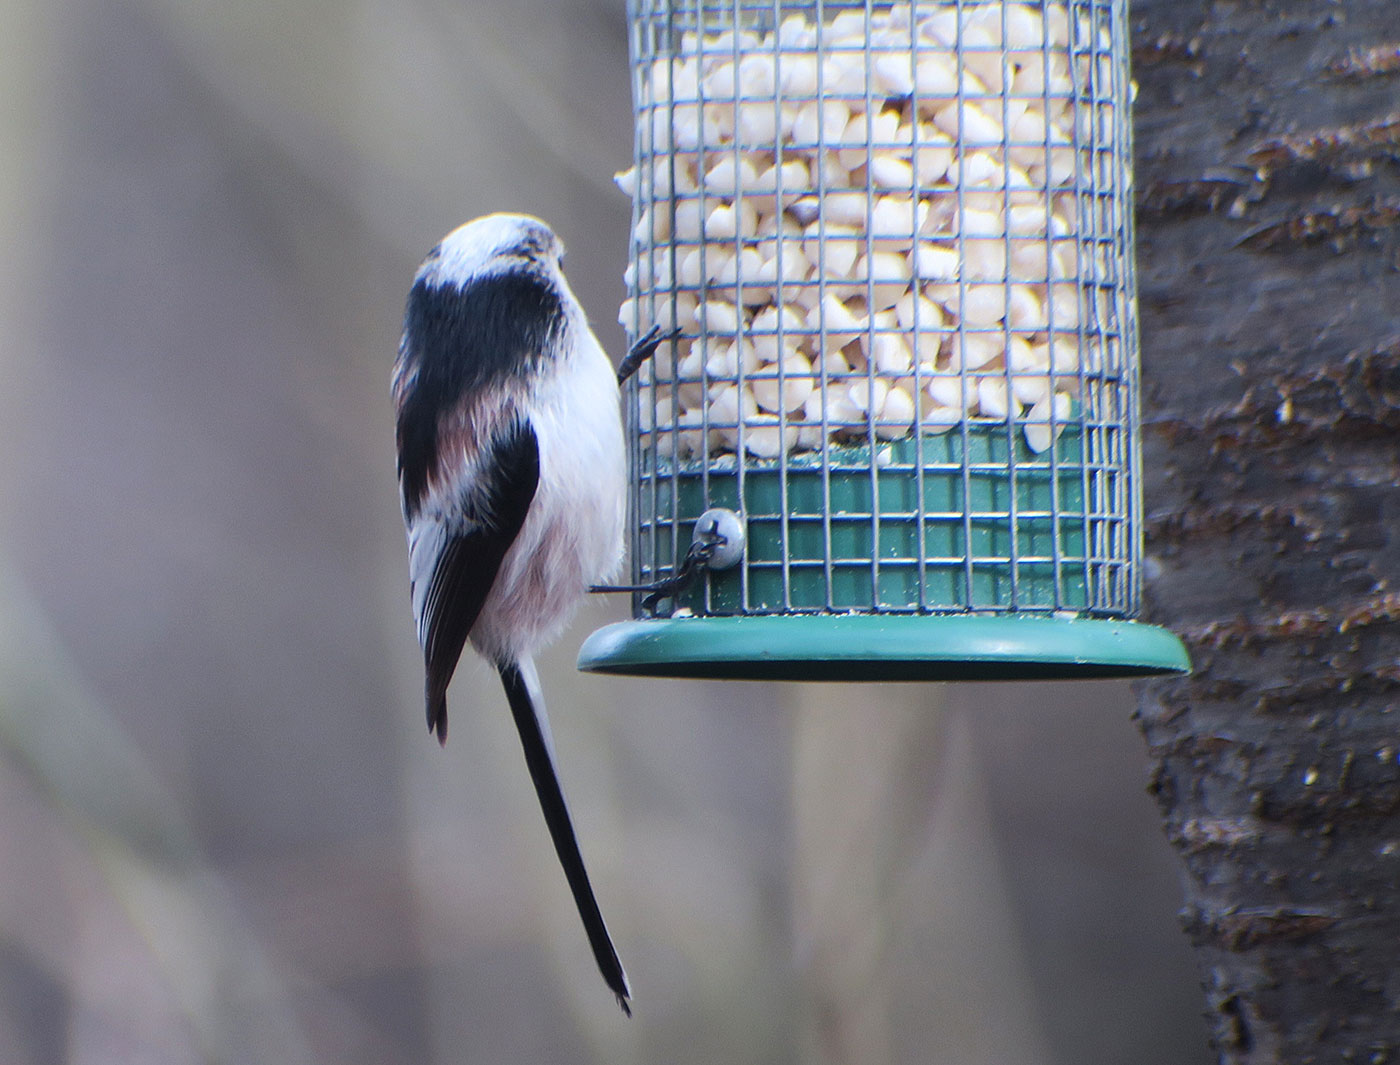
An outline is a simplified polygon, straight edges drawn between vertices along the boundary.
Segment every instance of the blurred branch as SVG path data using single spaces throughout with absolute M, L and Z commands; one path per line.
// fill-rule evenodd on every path
M 848 1062 L 883 1065 L 893 1061 L 891 1043 L 892 1012 L 889 962 L 892 859 L 905 842 L 890 816 L 899 759 L 917 725 L 917 708 L 903 706 L 893 713 L 883 706 L 871 714 L 856 712 L 849 688 L 826 687 L 801 692 L 794 730 L 793 800 L 796 859 L 793 884 L 796 951 L 805 974 L 808 996 L 807 1023 L 800 1035 L 803 1061 L 833 1065 Z
M 84 687 L 40 607 L 11 570 L 0 562 L 0 752 L 25 767 L 98 866 L 110 891 L 146 945 L 170 997 L 177 1002 L 209 1060 L 234 1060 L 233 1048 L 261 1047 L 271 1052 L 261 1059 L 294 1064 L 312 1059 L 288 1005 L 289 998 L 252 928 L 239 916 L 227 892 L 200 854 L 195 835 L 180 815 L 177 800 L 167 792 L 106 709 Z M 60 974 L 74 987 L 83 983 L 77 973 Z M 8 930 L 23 940 L 25 928 Z M 111 964 L 100 956 L 93 964 Z
M 618 194 L 611 177 L 620 167 L 617 157 L 606 150 L 606 142 L 592 123 L 580 121 L 574 102 L 558 90 L 563 83 L 558 77 L 541 76 L 537 53 L 525 43 L 530 40 L 531 19 L 519 17 L 516 10 L 506 5 L 499 9 L 508 21 L 503 32 L 482 22 L 479 11 L 473 11 L 470 20 L 459 5 L 429 7 L 430 14 L 450 30 L 444 39 L 452 41 L 454 56 L 459 50 L 467 60 L 464 65 L 484 73 L 483 86 L 567 170 L 587 186 L 610 197 Z M 597 42 L 574 42 L 580 47 L 595 47 Z M 625 66 L 619 73 L 619 82 L 627 78 Z
M 520 186 L 522 157 L 544 156 L 523 175 L 526 186 L 579 188 L 613 199 L 611 175 L 631 158 L 619 159 L 587 108 L 598 88 L 568 60 L 568 50 L 620 45 L 613 36 L 569 34 L 558 11 L 476 4 L 464 10 L 422 2 L 381 8 L 316 0 L 290 5 L 264 0 L 232 5 L 206 0 L 148 0 L 147 6 L 221 100 L 268 137 L 304 171 L 356 208 L 390 246 L 404 242 L 405 256 L 420 254 L 421 235 L 403 231 L 404 205 L 432 204 L 452 218 L 461 213 L 465 180 L 467 198 L 494 202 Z M 620 49 L 616 85 L 627 84 L 626 45 Z M 628 108 L 626 91 L 618 91 L 617 107 Z
M 806 988 L 804 1027 L 798 1032 L 799 1060 L 812 1065 L 871 1065 L 912 1060 L 979 1065 L 1028 1065 L 1049 1059 L 999 860 L 978 766 L 964 720 L 945 716 L 946 688 L 928 685 L 820 685 L 803 686 L 795 707 L 793 785 L 795 856 L 793 876 L 795 950 Z

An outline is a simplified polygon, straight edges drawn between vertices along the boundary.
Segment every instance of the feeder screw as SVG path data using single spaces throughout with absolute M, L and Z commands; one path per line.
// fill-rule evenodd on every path
M 705 565 L 712 570 L 725 570 L 737 564 L 743 555 L 746 537 L 744 522 L 737 513 L 727 508 L 715 507 L 704 511 L 696 521 L 693 532 L 692 545 L 712 549 Z

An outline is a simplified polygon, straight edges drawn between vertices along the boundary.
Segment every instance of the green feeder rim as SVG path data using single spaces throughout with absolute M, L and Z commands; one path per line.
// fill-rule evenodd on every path
M 1169 630 L 1138 622 L 1097 618 L 955 614 L 926 615 L 848 614 L 826 615 L 691 617 L 619 622 L 595 631 L 580 648 L 578 668 L 590 672 L 683 678 L 785 681 L 982 680 L 1123 678 L 1191 671 L 1185 644 Z

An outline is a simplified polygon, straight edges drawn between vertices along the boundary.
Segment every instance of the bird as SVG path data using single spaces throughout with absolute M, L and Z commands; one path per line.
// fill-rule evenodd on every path
M 527 215 L 496 213 L 460 225 L 432 248 L 412 279 L 392 378 L 400 501 L 407 534 L 412 607 L 424 659 L 426 716 L 430 734 L 447 743 L 447 689 L 467 643 L 498 672 L 523 748 L 529 773 L 599 969 L 625 1014 L 631 1016 L 631 988 L 591 887 L 556 767 L 554 746 L 533 656 L 559 636 L 589 588 L 614 578 L 622 562 L 627 489 L 619 384 L 660 343 L 655 329 L 643 337 L 615 371 L 560 268 L 565 246 L 545 222 Z

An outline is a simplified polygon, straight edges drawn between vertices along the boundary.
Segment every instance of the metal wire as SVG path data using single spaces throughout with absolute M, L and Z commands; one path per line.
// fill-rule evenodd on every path
M 913 4 L 844 0 L 629 0 L 636 130 L 632 256 L 622 322 L 637 335 L 654 322 L 680 325 L 684 340 L 630 386 L 634 581 L 663 579 L 685 555 L 694 519 L 711 504 L 740 509 L 749 524 L 748 552 L 736 575 L 712 575 L 686 606 L 704 614 L 987 611 L 1132 616 L 1138 611 L 1140 512 L 1127 28 L 1123 0 L 925 0 Z

